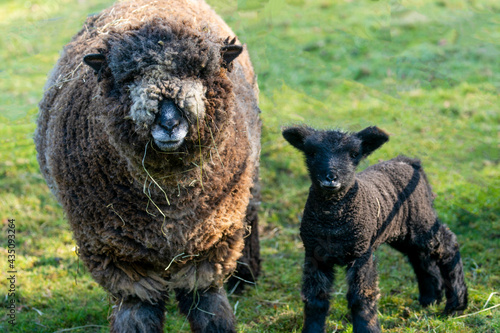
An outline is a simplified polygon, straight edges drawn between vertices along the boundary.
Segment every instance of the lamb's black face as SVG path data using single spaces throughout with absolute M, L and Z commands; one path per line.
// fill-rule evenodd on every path
M 355 172 L 360 161 L 388 140 L 387 134 L 375 127 L 370 127 L 357 133 L 351 134 L 335 131 L 319 131 L 306 127 L 295 127 L 284 129 L 283 134 L 285 139 L 298 149 L 304 152 L 309 173 L 313 185 L 321 190 L 333 193 L 345 192 L 354 184 Z
M 173 151 L 179 148 L 182 144 L 188 132 L 188 122 L 172 99 L 162 100 L 159 106 L 159 111 L 151 128 L 151 134 L 156 145 L 161 151 Z
M 306 158 L 306 162 L 311 180 L 315 185 L 323 190 L 336 193 L 350 188 L 354 181 L 355 170 L 361 159 L 361 141 L 356 137 L 351 137 L 339 132 L 332 131 L 330 132 L 317 132 L 313 135 L 307 137 L 304 143 L 304 151 Z

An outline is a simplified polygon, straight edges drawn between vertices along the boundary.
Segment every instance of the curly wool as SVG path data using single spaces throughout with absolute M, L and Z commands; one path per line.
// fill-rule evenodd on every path
M 303 273 L 302 296 L 304 304 L 304 321 L 303 332 L 324 332 L 333 282 L 335 265 L 347 265 L 348 306 L 351 310 L 354 332 L 380 332 L 380 326 L 377 316 L 377 302 L 379 295 L 377 272 L 373 253 L 381 244 L 386 243 L 408 256 L 416 274 L 420 293 L 420 303 L 424 306 L 441 301 L 443 288 L 447 299 L 444 312 L 448 314 L 464 310 L 467 305 L 467 293 L 457 239 L 448 227 L 440 222 L 433 207 L 434 196 L 420 161 L 402 156 L 369 167 L 357 174 L 356 169 L 360 162 L 389 139 L 387 134 L 376 127 L 369 127 L 357 133 L 344 133 L 340 131 L 320 131 L 304 126 L 284 128 L 283 135 L 288 142 L 304 153 L 309 174 L 312 183 L 299 230 L 305 249 L 305 263 Z
M 35 139 L 42 173 L 65 210 L 79 248 L 80 256 L 96 280 L 117 298 L 132 296 L 151 302 L 159 302 L 167 288 L 183 288 L 188 290 L 213 286 L 220 287 L 227 275 L 233 272 L 244 245 L 244 218 L 252 196 L 251 191 L 258 166 L 260 125 L 257 95 L 258 89 L 246 50 L 233 62 L 234 67 L 230 72 L 223 68 L 220 49 L 227 37 L 235 35 L 207 5 L 187 1 L 142 1 L 119 3 L 97 16 L 89 18 L 84 27 L 66 47 L 47 84 L 40 111 Z M 182 151 L 170 153 L 158 151 L 150 141 L 149 128 L 160 101 L 166 97 L 174 99 L 183 110 L 191 126 Z M 81 62 L 84 55 L 97 52 L 106 55 L 107 67 L 97 76 Z
M 312 241 L 317 242 L 317 234 L 328 235 L 328 242 L 322 243 L 322 249 L 338 264 L 344 265 L 363 255 L 371 248 L 377 248 L 380 244 L 396 240 L 406 233 L 408 227 L 406 221 L 411 220 L 413 227 L 422 232 L 431 228 L 437 217 L 432 205 L 432 192 L 421 167 L 420 161 L 401 156 L 392 160 L 379 163 L 370 167 L 356 175 L 355 183 L 340 200 L 331 201 L 319 200 L 322 196 L 316 191 L 310 191 L 304 215 L 305 222 L 301 227 L 301 233 L 306 242 Z M 410 212 L 418 212 L 419 220 L 414 222 L 410 218 Z M 423 222 L 431 221 L 429 225 L 419 224 Z M 417 232 L 413 237 L 420 237 Z M 401 198 L 407 198 L 402 202 Z M 327 221 L 327 227 L 323 224 Z

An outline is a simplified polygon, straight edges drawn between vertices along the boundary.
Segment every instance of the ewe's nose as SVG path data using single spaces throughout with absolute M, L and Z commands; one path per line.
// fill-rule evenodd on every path
M 163 100 L 160 105 L 159 115 L 157 119 L 156 123 L 171 135 L 175 128 L 179 126 L 181 121 L 181 117 L 180 112 L 173 100 Z
M 177 119 L 168 119 L 164 121 L 161 120 L 161 117 L 159 125 L 167 131 L 167 132 L 172 133 L 176 127 L 180 124 L 180 121 Z

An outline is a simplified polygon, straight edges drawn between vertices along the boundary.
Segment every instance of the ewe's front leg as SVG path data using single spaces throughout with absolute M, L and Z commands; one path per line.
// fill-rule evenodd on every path
M 133 297 L 119 301 L 114 307 L 111 319 L 111 324 L 110 333 L 162 333 L 163 329 L 165 305 L 164 301 L 159 301 L 155 304 L 144 302 L 137 298 Z
M 178 289 L 175 290 L 177 299 L 179 303 L 179 308 L 182 314 L 186 315 L 190 323 L 191 331 L 195 333 L 235 333 L 235 317 L 228 301 L 224 288 L 210 288 L 204 291 L 199 290 L 189 291 Z
M 113 295 L 116 300 L 110 320 L 112 333 L 158 333 L 163 332 L 164 314 L 165 310 L 164 305 L 166 297 L 166 282 L 153 268 L 145 264 L 114 261 L 109 257 L 94 255 L 81 249 L 80 256 L 84 261 L 95 280 Z
M 303 273 L 302 298 L 304 303 L 304 320 L 303 333 L 318 333 L 325 332 L 325 322 L 329 307 L 331 289 L 334 277 L 333 265 L 329 264 L 320 258 L 315 257 L 306 250 L 306 255 Z
M 379 295 L 376 267 L 371 251 L 356 260 L 348 267 L 347 276 L 349 290 L 347 294 L 348 305 L 352 312 L 353 330 L 354 333 L 372 333 L 381 331 L 377 316 L 377 302 Z

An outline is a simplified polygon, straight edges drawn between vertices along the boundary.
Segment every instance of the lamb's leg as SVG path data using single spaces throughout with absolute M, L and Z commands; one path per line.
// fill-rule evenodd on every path
M 155 305 L 148 302 L 144 302 L 137 298 L 128 298 L 124 300 L 118 300 L 117 304 L 114 307 L 111 319 L 111 324 L 110 333 L 163 333 L 164 315 L 164 301 L 157 302 Z
M 321 258 L 317 258 L 306 250 L 306 256 L 303 271 L 302 294 L 302 299 L 304 303 L 304 320 L 303 333 L 318 333 L 325 332 L 325 321 L 328 314 L 331 290 L 334 278 L 334 274 L 333 265 L 326 262 Z
M 410 262 L 413 268 L 417 278 L 420 295 L 419 300 L 422 306 L 426 307 L 435 302 L 439 304 L 442 298 L 443 283 L 440 271 L 435 260 L 434 260 L 429 256 L 424 253 L 416 251 L 410 251 L 412 252 L 407 254 Z
M 224 288 L 210 288 L 206 291 L 194 290 L 196 291 L 175 290 L 181 313 L 187 316 L 191 327 L 191 331 L 195 333 L 229 333 L 236 332 L 235 325 L 235 317 L 228 301 Z
M 432 256 L 435 258 L 440 270 L 443 280 L 447 302 L 444 311 L 445 315 L 463 312 L 462 311 L 467 308 L 468 294 L 464 279 L 463 267 L 460 255 L 458 242 L 454 233 L 445 225 L 441 225 L 434 238 L 429 244 L 432 249 Z
M 260 204 L 261 197 L 260 194 L 260 186 L 258 180 L 258 176 L 254 176 L 254 185 L 251 191 L 252 197 L 247 208 L 245 223 L 247 229 L 242 257 L 238 259 L 238 262 L 236 270 L 227 283 L 227 289 L 232 292 L 239 293 L 243 290 L 244 286 L 250 282 L 251 284 L 255 283 L 260 273 L 261 268 L 260 263 L 260 249 L 258 227 L 258 211 Z
M 377 301 L 379 296 L 378 281 L 375 262 L 370 251 L 349 265 L 347 273 L 348 288 L 349 288 L 347 295 L 348 305 L 351 310 L 353 325 L 353 333 L 372 333 L 381 331 L 377 316 Z

